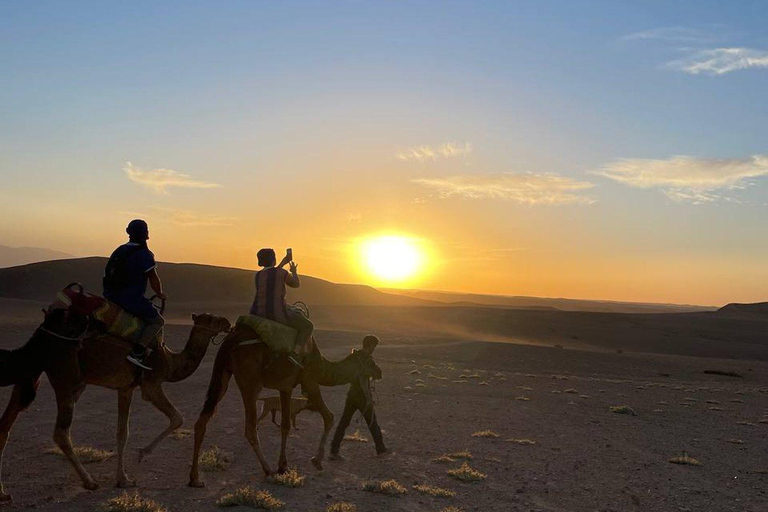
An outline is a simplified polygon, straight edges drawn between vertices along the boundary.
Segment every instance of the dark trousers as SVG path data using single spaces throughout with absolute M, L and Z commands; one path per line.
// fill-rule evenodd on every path
M 331 445 L 331 453 L 338 453 L 347 427 L 348 427 L 355 413 L 359 410 L 361 411 L 375 443 L 377 453 L 387 451 L 383 441 L 382 433 L 377 421 L 373 404 L 363 404 L 348 395 L 346 401 L 344 410 L 336 429 Z

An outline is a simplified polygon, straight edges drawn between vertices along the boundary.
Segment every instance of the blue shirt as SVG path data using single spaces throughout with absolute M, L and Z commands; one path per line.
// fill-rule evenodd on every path
M 104 289 L 104 295 L 105 297 L 118 303 L 144 298 L 146 292 L 148 281 L 148 273 L 156 268 L 156 264 L 154 254 L 144 245 L 133 242 L 129 242 L 117 248 L 110 258 L 125 257 L 124 272 L 125 270 L 124 279 L 125 285 L 119 289 Z

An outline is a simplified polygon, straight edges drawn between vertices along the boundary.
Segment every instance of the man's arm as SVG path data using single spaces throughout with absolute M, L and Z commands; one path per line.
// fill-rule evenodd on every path
M 165 300 L 166 296 L 163 291 L 162 284 L 158 274 L 156 268 L 152 268 L 147 274 L 148 280 L 151 288 L 154 292 L 160 299 Z
M 300 288 L 300 279 L 297 272 L 297 264 L 293 262 L 290 262 L 290 273 L 286 277 L 286 285 L 293 288 Z

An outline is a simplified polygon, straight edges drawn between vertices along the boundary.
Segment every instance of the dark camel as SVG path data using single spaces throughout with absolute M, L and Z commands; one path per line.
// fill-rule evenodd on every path
M 195 444 L 189 486 L 202 488 L 204 484 L 199 473 L 198 462 L 207 424 L 214 414 L 218 403 L 226 393 L 229 381 L 233 375 L 241 393 L 245 411 L 245 436 L 255 453 L 265 474 L 269 476 L 273 473 L 261 450 L 258 435 L 258 413 L 256 401 L 261 390 L 265 388 L 279 391 L 281 403 L 281 445 L 277 472 L 287 472 L 286 443 L 291 427 L 291 396 L 293 388 L 300 383 L 309 400 L 323 417 L 324 428 L 317 454 L 311 459 L 316 468 L 322 469 L 326 441 L 333 424 L 333 415 L 324 403 L 320 391 L 320 386 L 335 386 L 347 384 L 359 378 L 381 378 L 381 370 L 366 351 L 355 351 L 340 362 L 329 362 L 323 357 L 313 339 L 311 348 L 303 369 L 298 368 L 285 358 L 280 358 L 270 364 L 271 350 L 263 343 L 240 345 L 242 341 L 253 339 L 253 335 L 248 329 L 237 329 L 224 340 L 216 358 L 204 407 L 195 425 Z
M 169 419 L 169 426 L 144 448 L 140 450 L 139 461 L 151 452 L 167 436 L 182 425 L 183 418 L 164 393 L 161 386 L 163 382 L 178 382 L 190 376 L 199 366 L 213 337 L 230 329 L 230 322 L 225 318 L 204 314 L 192 316 L 194 323 L 184 349 L 176 354 L 166 347 L 154 352 L 150 359 L 153 371 L 142 371 L 125 359 L 131 348 L 130 342 L 101 333 L 93 333 L 82 339 L 82 349 L 76 346 L 57 350 L 54 359 L 34 368 L 37 373 L 27 371 L 26 379 L 16 383 L 11 399 L 0 422 L 0 457 L 7 440 L 9 432 L 17 415 L 31 403 L 28 390 L 32 390 L 32 399 L 41 372 L 45 371 L 55 392 L 58 408 L 54 440 L 70 461 L 87 489 L 93 490 L 99 487 L 82 465 L 73 449 L 70 433 L 75 404 L 87 385 L 94 385 L 115 389 L 118 393 L 117 458 L 116 485 L 120 487 L 136 485 L 124 471 L 124 453 L 128 435 L 128 421 L 133 392 L 137 387 L 141 388 L 142 398 L 149 401 Z M 36 334 L 20 351 L 31 345 L 37 345 L 41 339 L 57 337 L 46 333 Z

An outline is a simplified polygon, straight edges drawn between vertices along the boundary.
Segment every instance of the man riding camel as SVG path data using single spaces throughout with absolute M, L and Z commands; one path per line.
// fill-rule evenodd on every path
M 117 248 L 112 254 L 106 266 L 103 281 L 103 294 L 105 298 L 115 303 L 129 313 L 138 317 L 144 322 L 145 326 L 139 338 L 134 342 L 134 346 L 127 358 L 130 362 L 146 370 L 151 370 L 146 361 L 148 347 L 162 331 L 165 321 L 153 304 L 145 295 L 148 283 L 157 297 L 163 300 L 167 299 L 157 272 L 154 255 L 147 246 L 149 235 L 147 223 L 139 218 L 131 221 L 126 229 L 129 238 L 129 242 Z
M 301 283 L 297 271 L 297 264 L 292 261 L 292 250 L 288 249 L 287 254 L 276 267 L 276 255 L 274 250 L 270 248 L 263 248 L 257 252 L 258 265 L 263 268 L 256 272 L 255 278 L 256 294 L 249 314 L 269 319 L 291 327 L 297 331 L 296 341 L 297 349 L 306 347 L 311 338 L 314 327 L 312 323 L 301 311 L 286 304 L 285 299 L 287 286 L 294 288 L 299 288 Z M 291 362 L 297 366 L 302 367 L 299 357 L 295 351 L 288 355 Z M 282 268 L 289 263 L 290 272 Z

